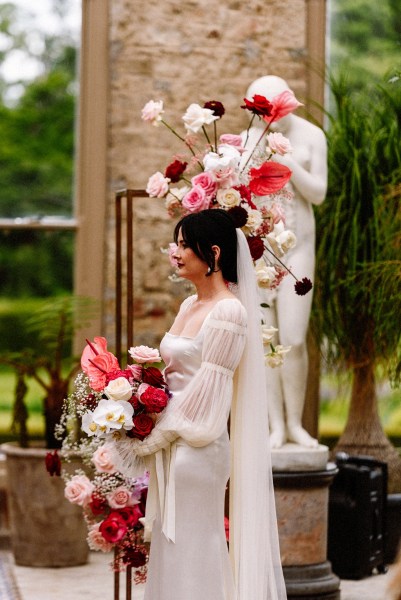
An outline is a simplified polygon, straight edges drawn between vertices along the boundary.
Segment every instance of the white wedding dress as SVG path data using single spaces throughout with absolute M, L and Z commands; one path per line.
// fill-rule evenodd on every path
M 224 299 L 215 304 L 195 338 L 188 338 L 167 333 L 162 342 L 161 352 L 166 365 L 165 375 L 173 396 L 150 435 L 143 441 L 126 438 L 114 440 L 116 468 L 128 476 L 140 476 L 145 467 L 151 471 L 146 510 L 145 534 L 152 531 L 148 579 L 145 589 L 145 600 L 286 600 L 286 593 L 280 559 L 269 445 L 269 432 L 259 309 L 256 292 L 256 280 L 247 242 L 242 232 L 237 230 L 239 249 L 238 272 L 238 298 Z M 228 555 L 224 527 L 224 496 L 228 476 L 230 476 L 230 559 Z M 180 310 L 185 312 L 194 300 L 193 296 L 184 301 Z M 230 414 L 230 442 L 227 433 L 227 422 Z
M 224 508 L 225 492 L 230 470 L 230 446 L 227 427 L 215 441 L 195 448 L 182 438 L 175 440 L 174 462 L 175 502 L 175 542 L 169 540 L 163 532 L 163 518 L 159 507 L 152 531 L 150 560 L 144 600 L 234 600 L 235 596 L 233 578 L 229 558 L 224 525 Z M 202 352 L 207 324 L 207 320 L 197 336 L 193 338 L 178 336 L 167 333 L 161 342 L 160 351 L 166 366 L 164 374 L 176 403 L 202 366 Z M 163 456 L 164 463 L 172 458 L 171 451 Z M 164 464 L 164 471 L 169 473 L 170 465 Z

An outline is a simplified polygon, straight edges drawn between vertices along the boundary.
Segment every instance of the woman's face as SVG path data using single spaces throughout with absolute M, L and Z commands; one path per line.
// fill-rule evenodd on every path
M 174 252 L 173 257 L 177 262 L 177 267 L 179 276 L 195 282 L 200 278 L 204 278 L 206 273 L 207 273 L 208 267 L 207 263 L 199 258 L 195 253 L 184 241 L 181 230 L 180 229 L 177 240 L 177 250 Z

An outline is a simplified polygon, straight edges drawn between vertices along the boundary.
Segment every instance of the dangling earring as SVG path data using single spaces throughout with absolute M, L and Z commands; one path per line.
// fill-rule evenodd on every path
M 207 270 L 207 273 L 204 275 L 209 276 L 213 273 L 211 272 L 213 272 L 210 266 L 209 266 Z

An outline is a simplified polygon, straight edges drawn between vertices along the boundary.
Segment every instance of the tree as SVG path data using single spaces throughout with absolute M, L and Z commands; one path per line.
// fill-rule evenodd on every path
M 328 354 L 333 363 L 351 369 L 353 376 L 351 401 L 347 424 L 335 449 L 355 454 L 372 455 L 388 463 L 390 491 L 401 491 L 401 458 L 385 436 L 378 413 L 375 379 L 377 365 L 383 365 L 395 383 L 401 378 L 401 261 L 400 257 L 401 235 L 401 152 L 399 142 L 401 135 L 401 81 L 376 87 L 375 94 L 368 101 L 364 95 L 350 94 L 346 78 L 331 79 L 331 90 L 335 99 L 336 113 L 330 117 L 330 126 L 327 133 L 329 152 L 329 184 L 326 202 L 317 210 L 317 272 L 319 276 L 315 286 L 314 325 L 322 342 L 328 347 Z

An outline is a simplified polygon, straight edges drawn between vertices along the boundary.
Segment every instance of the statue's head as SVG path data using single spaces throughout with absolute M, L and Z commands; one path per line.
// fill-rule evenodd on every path
M 255 94 L 264 96 L 269 100 L 286 90 L 290 89 L 286 81 L 278 76 L 268 75 L 269 76 L 264 76 L 257 79 L 251 83 L 246 93 L 246 98 L 251 99 Z

